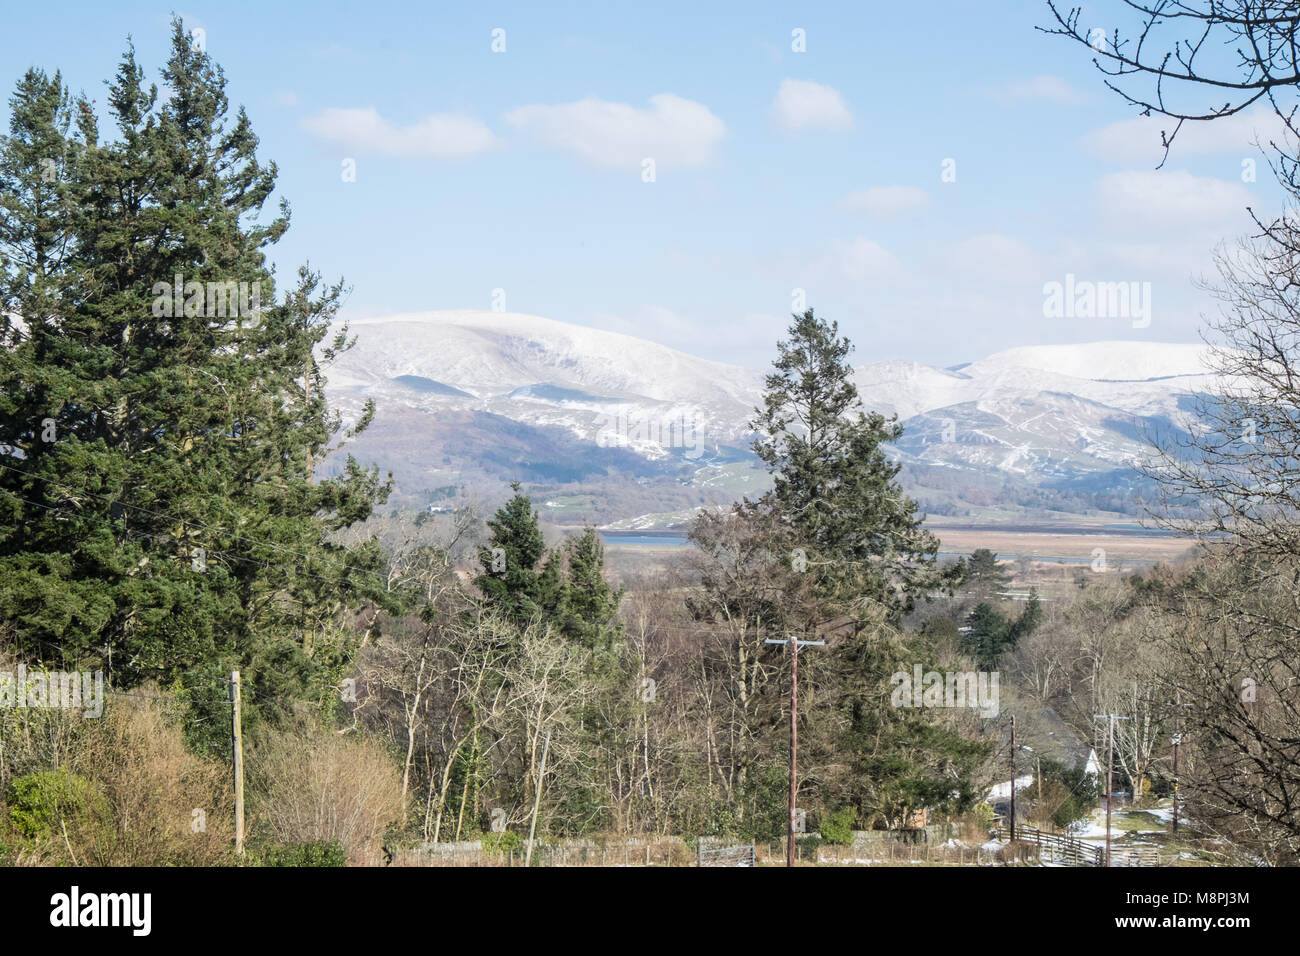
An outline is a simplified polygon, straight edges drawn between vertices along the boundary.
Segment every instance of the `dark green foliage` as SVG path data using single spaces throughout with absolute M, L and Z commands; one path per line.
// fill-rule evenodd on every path
M 1010 622 L 989 604 L 980 602 L 972 611 L 964 625 L 970 629 L 964 634 L 963 646 L 965 650 L 979 661 L 981 665 L 988 665 L 995 661 L 1002 649 L 1010 628 Z
M 562 583 L 555 557 L 547 552 L 537 516 L 529 497 L 521 493 L 516 481 L 511 487 L 516 494 L 486 522 L 490 535 L 488 545 L 480 551 L 479 558 L 482 570 L 474 582 L 486 601 L 517 625 L 525 626 L 537 616 L 553 614 L 563 602 Z M 539 571 L 539 564 L 545 555 L 547 560 Z
M 939 583 L 935 569 L 938 540 L 922 528 L 916 505 L 894 481 L 900 467 L 889 460 L 882 445 L 902 437 L 902 425 L 875 412 L 864 414 L 848 360 L 851 344 L 838 334 L 837 323 L 817 319 L 811 310 L 795 317 L 766 381 L 763 404 L 751 425 L 759 434 L 752 447 L 773 475 L 775 486 L 769 498 L 778 503 L 791 532 L 791 544 L 806 550 L 821 593 L 829 597 L 877 603 L 894 622 L 913 607 L 916 598 Z
M 347 867 L 346 853 L 341 843 L 336 842 L 314 842 L 273 845 L 262 848 L 258 854 L 261 865 L 269 867 Z
M 115 137 L 102 139 L 93 108 L 36 70 L 19 82 L 8 136 L 0 140 L 0 558 L 0 598 L 21 655 L 31 660 L 95 661 L 119 688 L 152 678 L 166 682 L 243 667 L 250 686 L 296 696 L 318 683 L 348 648 L 321 645 L 325 622 L 367 599 L 387 606 L 380 550 L 372 543 L 349 550 L 330 542 L 332 533 L 366 518 L 388 492 L 376 474 L 348 458 L 335 478 L 315 481 L 312 472 L 342 428 L 324 404 L 322 367 L 348 346 L 345 330 L 329 329 L 344 291 L 303 268 L 288 290 L 278 290 L 265 253 L 288 229 L 287 205 L 268 220 L 260 215 L 275 186 L 276 168 L 258 161 L 256 138 L 243 111 L 229 111 L 222 71 L 174 20 L 170 56 L 161 74 L 171 98 L 159 97 L 129 48 L 108 91 L 107 112 Z M 220 684 L 192 690 L 195 702 L 222 696 Z M 254 692 L 247 701 L 250 716 L 268 699 Z M 179 309 L 171 288 L 178 275 L 185 286 Z
M 921 662 L 924 671 L 935 668 L 932 646 L 920 635 L 910 635 L 900 654 L 863 633 L 844 646 L 844 672 L 852 676 L 837 702 L 841 712 L 833 718 L 845 728 L 834 740 L 836 759 L 847 762 L 853 774 L 848 784 L 832 794 L 837 802 L 855 807 L 859 822 L 869 828 L 905 826 L 913 811 L 926 807 L 956 814 L 967 810 L 980 796 L 971 784 L 976 770 L 995 746 L 991 741 L 965 735 L 936 716 L 935 711 L 892 706 L 888 683 L 899 658 Z
M 983 595 L 987 595 L 1007 586 L 1012 576 L 998 563 L 995 552 L 989 549 L 983 548 L 974 550 L 965 564 L 962 585 Z
M 811 310 L 795 317 L 765 385 L 764 403 L 752 425 L 760 433 L 753 448 L 773 474 L 774 490 L 757 502 L 743 502 L 731 515 L 732 526 L 753 529 L 758 566 L 743 575 L 704 581 L 706 588 L 726 587 L 738 599 L 752 583 L 765 591 L 761 599 L 742 602 L 762 625 L 784 634 L 787 616 L 802 631 L 831 639 L 800 660 L 801 685 L 807 681 L 810 712 L 804 752 L 809 805 L 839 806 L 867 825 L 901 826 L 918 807 L 966 809 L 977 797 L 965 782 L 988 753 L 990 743 L 966 738 L 925 710 L 891 707 L 890 678 L 902 661 L 931 661 L 939 635 L 902 635 L 903 617 L 936 588 L 957 583 L 962 569 L 936 567 L 937 539 L 922 528 L 922 518 L 896 481 L 899 468 L 887 458 L 883 445 L 902 436 L 898 421 L 864 413 L 852 377 L 849 342 Z M 772 747 L 752 771 L 748 828 L 760 839 L 767 819 L 778 834 L 784 825 L 773 774 L 788 755 Z M 692 535 L 697 544 L 726 537 L 726 527 L 711 535 L 703 518 Z M 763 708 L 767 723 L 750 729 L 774 740 L 782 732 Z M 763 694 L 785 693 L 785 681 L 766 683 Z
M 624 591 L 612 589 L 604 577 L 604 548 L 598 533 L 590 527 L 558 548 L 546 550 L 535 510 L 517 482 L 511 485 L 515 494 L 488 522 L 490 541 L 478 554 L 482 573 L 474 580 L 487 604 L 520 629 L 537 624 L 549 629 L 548 639 L 566 642 L 584 653 L 585 677 L 591 681 L 593 693 L 577 706 L 578 728 L 575 748 L 591 756 L 592 770 L 554 795 L 559 808 L 554 829 L 557 834 L 573 835 L 608 826 L 612 822 L 607 792 L 601 789 L 598 779 L 609 780 L 599 762 L 608 754 L 620 752 L 630 727 L 629 714 L 634 705 L 632 685 L 636 672 L 635 662 L 623 653 L 622 626 L 617 613 Z
M 559 548 L 546 550 L 537 515 L 528 496 L 521 493 L 517 482 L 511 485 L 516 494 L 486 522 L 491 536 L 487 545 L 479 552 L 482 571 L 474 581 L 486 601 L 520 628 L 534 621 L 551 624 L 568 639 L 588 650 L 613 650 L 622 631 L 616 615 L 623 592 L 612 588 L 604 578 L 604 547 L 596 530 L 589 527 Z
M 963 648 L 984 667 L 993 667 L 1003 652 L 1014 648 L 1020 639 L 1032 633 L 1042 620 L 1042 608 L 1036 592 L 1031 592 L 1030 598 L 1021 614 L 1013 620 L 1009 620 L 987 603 L 981 603 L 974 608 L 966 622 L 970 630 L 963 635 Z
M 787 833 L 789 824 L 787 768 L 783 763 L 772 761 L 755 767 L 749 778 L 749 783 L 743 796 L 744 804 L 744 813 L 741 824 L 733 824 L 735 833 L 755 842 L 770 842 L 781 838 Z
M 12 780 L 5 795 L 10 823 L 18 833 L 27 838 L 49 838 L 61 833 L 64 827 L 103 824 L 109 819 L 109 809 L 103 797 L 88 780 L 63 770 L 55 770 L 26 775 Z
M 1056 791 L 1061 801 L 1052 814 L 1052 821 L 1057 827 L 1064 828 L 1077 821 L 1086 818 L 1091 810 L 1098 805 L 1101 789 L 1097 776 L 1086 774 L 1084 765 L 1070 767 L 1056 761 L 1045 759 L 1040 762 L 1045 794 Z
M 485 851 L 494 853 L 507 854 L 520 849 L 524 846 L 524 838 L 519 834 L 511 831 L 485 833 L 481 838 L 481 845 Z
M 581 536 L 570 540 L 566 545 L 568 576 L 561 626 L 566 636 L 588 649 L 608 651 L 621 635 L 622 625 L 617 619 L 617 610 L 623 595 L 622 589 L 614 590 L 604 578 L 604 548 L 599 536 L 594 528 L 586 528 Z
M 852 845 L 854 837 L 854 825 L 856 821 L 856 810 L 852 807 L 845 807 L 824 816 L 818 828 L 824 842 L 831 845 L 846 846 Z

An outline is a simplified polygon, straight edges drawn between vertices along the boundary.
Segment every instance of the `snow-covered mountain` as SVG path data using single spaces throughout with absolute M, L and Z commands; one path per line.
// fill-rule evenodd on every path
M 1180 427 L 1186 422 L 1190 397 L 1211 387 L 1210 349 L 1203 345 L 1116 341 L 1068 345 L 1022 347 L 1000 352 L 979 361 L 944 370 L 908 362 L 875 363 L 856 369 L 856 382 L 865 405 L 897 414 L 907 427 L 899 449 L 914 460 L 935 465 L 1012 473 L 1030 479 L 1068 479 L 1116 469 L 1127 469 L 1147 454 L 1146 431 Z
M 535 426 L 564 428 L 577 437 L 607 447 L 623 447 L 655 460 L 677 448 L 693 458 L 702 454 L 705 439 L 712 446 L 742 443 L 761 383 L 761 373 L 692 356 L 643 339 L 516 313 L 458 310 L 420 313 L 351 321 L 350 326 L 358 344 L 328 371 L 332 393 L 344 406 L 362 399 L 421 410 L 472 409 Z
M 370 397 L 377 403 L 376 435 L 367 440 L 366 456 L 395 458 L 400 465 L 445 476 L 475 470 L 504 477 L 520 468 L 563 481 L 621 472 L 628 475 L 704 472 L 710 464 L 747 459 L 748 423 L 761 394 L 762 371 L 705 360 L 639 338 L 522 314 L 458 310 L 354 320 L 349 324 L 357 345 L 327 370 L 330 398 L 348 413 Z M 895 452 L 908 464 L 986 475 L 1004 474 L 1037 484 L 1128 474 L 1144 452 L 1143 429 L 1175 427 L 1184 419 L 1191 395 L 1206 390 L 1212 378 L 1205 345 L 1122 342 L 1014 348 L 945 370 L 901 359 L 856 368 L 855 379 L 865 406 L 900 417 L 906 431 Z

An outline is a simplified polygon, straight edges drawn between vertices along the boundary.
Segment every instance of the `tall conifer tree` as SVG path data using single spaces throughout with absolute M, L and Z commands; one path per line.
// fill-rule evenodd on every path
M 303 267 L 289 291 L 279 293 L 265 254 L 290 225 L 287 203 L 267 222 L 261 215 L 275 188 L 276 168 L 257 159 L 258 141 L 242 108 L 231 115 L 222 71 L 175 20 L 161 97 L 127 48 L 106 100 L 115 138 L 101 141 L 96 115 L 84 98 L 71 104 L 58 82 L 31 72 L 20 82 L 10 132 L 0 143 L 5 205 L 2 270 L 7 313 L 0 392 L 0 604 L 10 612 L 22 654 L 47 660 L 54 647 L 73 658 L 101 657 L 118 686 L 151 677 L 197 681 L 194 697 L 213 697 L 212 682 L 234 665 L 247 669 L 252 690 L 267 687 L 264 699 L 328 681 L 349 649 L 321 646 L 322 620 L 365 597 L 385 603 L 377 544 L 347 550 L 329 541 L 332 532 L 365 518 L 388 491 L 376 474 L 347 457 L 337 477 L 315 481 L 310 472 L 342 428 L 323 403 L 321 363 L 349 346 L 344 330 L 325 342 L 343 291 Z M 60 203 L 66 236 L 42 224 L 50 202 Z M 47 155 L 55 160 L 56 184 L 42 180 Z M 369 424 L 370 408 L 351 432 Z

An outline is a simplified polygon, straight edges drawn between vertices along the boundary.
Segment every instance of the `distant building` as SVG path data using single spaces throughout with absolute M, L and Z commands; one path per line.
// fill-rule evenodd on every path
M 1095 748 L 1091 748 L 1085 766 L 1085 775 L 1096 777 L 1100 775 L 1101 769 Z

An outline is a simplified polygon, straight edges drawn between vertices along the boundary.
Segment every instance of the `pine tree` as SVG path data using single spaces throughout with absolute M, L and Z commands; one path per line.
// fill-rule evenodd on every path
M 965 565 L 964 585 L 971 588 L 980 594 L 986 595 L 1006 586 L 1010 581 L 1010 575 L 998 562 L 996 553 L 986 547 L 974 550 Z
M 965 625 L 970 629 L 964 633 L 963 647 L 983 666 L 993 666 L 1007 639 L 1010 622 L 987 603 L 980 603 L 972 611 Z
M 863 411 L 848 358 L 853 348 L 834 323 L 817 318 L 811 310 L 795 316 L 765 384 L 764 403 L 752 425 L 759 434 L 753 449 L 773 475 L 774 489 L 757 503 L 744 503 L 736 511 L 738 519 L 756 511 L 774 513 L 785 523 L 792 562 L 815 581 L 811 602 L 803 594 L 796 615 L 809 633 L 829 624 L 833 639 L 826 651 L 800 660 L 801 682 L 808 681 L 808 697 L 826 707 L 808 740 L 807 766 L 816 766 L 823 806 L 853 807 L 859 820 L 897 825 L 916 807 L 961 806 L 975 797 L 973 791 L 953 786 L 952 769 L 961 767 L 963 780 L 987 748 L 942 725 L 926 711 L 905 711 L 889 706 L 889 680 L 901 660 L 928 658 L 934 651 L 927 636 L 901 634 L 902 620 L 920 598 L 957 575 L 936 569 L 937 539 L 922 527 L 922 518 L 895 479 L 901 466 L 889 460 L 884 446 L 903 435 L 898 421 Z
M 864 601 L 882 609 L 895 624 L 913 606 L 915 598 L 935 586 L 936 538 L 923 529 L 916 503 L 905 496 L 895 479 L 901 466 L 888 460 L 883 445 L 901 438 L 902 426 L 876 412 L 864 413 L 847 359 L 853 346 L 838 334 L 838 324 L 819 319 L 810 310 L 795 317 L 765 385 L 763 405 L 751 425 L 759 434 L 752 447 L 774 477 L 773 503 L 778 504 L 791 528 L 793 546 L 804 549 L 824 594 L 862 605 Z
M 967 621 L 968 631 L 964 634 L 963 647 L 984 667 L 994 667 L 1000 654 L 1014 648 L 1020 639 L 1032 633 L 1038 626 L 1042 618 L 1041 604 L 1036 591 L 1032 591 L 1024 609 L 1016 619 L 1010 621 L 987 603 L 980 603 L 974 608 Z
M 345 330 L 323 345 L 343 291 L 304 268 L 290 291 L 279 296 L 264 253 L 289 227 L 287 204 L 267 223 L 258 218 L 275 185 L 276 170 L 258 162 L 256 138 L 242 109 L 230 118 L 223 73 L 174 20 L 170 57 L 161 75 L 172 95 L 162 101 L 128 47 L 108 92 L 108 109 L 117 137 L 102 142 L 95 113 L 84 100 L 54 110 L 63 94 L 40 89 L 40 75 L 25 76 L 16 99 L 39 106 L 16 111 L 0 152 L 5 178 L 35 183 L 42 151 L 62 157 L 57 195 L 66 205 L 67 234 L 39 284 L 22 263 L 39 258 L 43 234 L 35 202 L 26 202 L 6 224 L 3 267 L 6 301 L 21 321 L 7 324 L 0 408 L 0 601 L 16 624 L 17 645 L 27 657 L 102 657 L 113 682 L 122 687 L 150 677 L 186 681 L 195 700 L 224 697 L 220 676 L 236 665 L 248 671 L 254 713 L 259 680 L 277 681 L 280 692 L 311 693 L 304 681 L 323 688 L 349 649 L 320 646 L 324 620 L 365 599 L 385 603 L 380 550 L 372 542 L 350 551 L 330 542 L 331 533 L 365 518 L 388 491 L 375 472 L 346 457 L 336 478 L 315 481 L 310 471 L 343 427 L 324 407 L 321 364 L 348 346 Z M 64 136 L 64 115 L 72 115 L 76 127 Z M 350 434 L 369 424 L 369 409 Z
M 566 599 L 563 607 L 562 628 L 567 637 L 589 650 L 610 650 L 619 639 L 622 629 L 617 614 L 624 590 L 612 588 L 604 578 L 604 548 L 594 527 L 587 527 L 581 536 L 571 539 L 566 545 L 568 564 Z
M 537 617 L 554 618 L 564 603 L 566 586 L 563 576 L 561 556 L 546 548 L 537 513 L 533 509 L 530 497 L 522 493 L 518 481 L 511 484 L 514 495 L 487 522 L 490 542 L 478 553 L 482 570 L 474 582 L 488 603 L 519 627 L 525 627 Z

